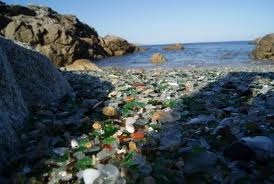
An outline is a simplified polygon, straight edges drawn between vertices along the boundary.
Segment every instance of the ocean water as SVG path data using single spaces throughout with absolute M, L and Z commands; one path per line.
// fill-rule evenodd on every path
M 168 51 L 162 49 L 168 45 L 161 45 L 141 46 L 148 49 L 147 51 L 130 54 L 124 56 L 114 57 L 107 58 L 96 62 L 98 66 L 104 67 L 127 68 L 153 68 L 157 67 L 164 68 L 175 68 L 190 67 L 213 66 L 221 66 L 244 65 L 251 65 L 270 64 L 274 64 L 274 62 L 266 61 L 260 61 L 253 59 L 250 56 L 251 52 L 255 49 L 255 45 L 245 41 L 240 41 L 236 42 L 226 42 L 204 43 L 194 43 L 184 44 L 184 50 L 180 50 Z M 167 60 L 165 63 L 156 65 L 151 63 L 150 59 L 153 54 L 158 52 L 164 54 Z

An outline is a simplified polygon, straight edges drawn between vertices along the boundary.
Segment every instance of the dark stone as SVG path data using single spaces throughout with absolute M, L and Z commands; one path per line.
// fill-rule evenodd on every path
M 232 160 L 251 160 L 254 156 L 254 152 L 247 146 L 241 142 L 237 141 L 226 147 L 223 154 L 224 154 L 224 156 Z

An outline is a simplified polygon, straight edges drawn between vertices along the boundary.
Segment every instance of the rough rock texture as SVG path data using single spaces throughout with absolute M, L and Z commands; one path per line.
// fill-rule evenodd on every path
M 0 34 L 5 37 L 30 44 L 33 47 L 50 58 L 53 62 L 55 66 L 61 67 L 70 64 L 77 59 L 85 58 L 92 59 L 99 59 L 110 56 L 121 55 L 138 50 L 136 46 L 129 44 L 126 40 L 115 37 L 115 39 L 110 39 L 110 37 L 100 38 L 94 28 L 92 28 L 78 20 L 75 16 L 69 15 L 61 15 L 51 9 L 46 7 L 30 6 L 26 7 L 15 5 L 10 5 L 0 4 Z
M 269 34 L 265 36 L 257 43 L 257 47 L 256 48 L 253 52 L 253 54 L 256 59 L 260 59 L 265 60 L 263 59 L 269 60 L 273 60 L 274 62 L 274 32 L 273 34 Z
M 98 66 L 90 61 L 91 60 L 85 59 L 79 59 L 75 61 L 74 60 L 73 64 L 69 65 L 63 68 L 66 70 L 69 71 L 81 71 L 85 70 L 90 71 L 102 71 Z
M 0 37 L 0 113 L 0 171 L 5 163 L 6 164 L 9 156 L 13 155 L 20 144 L 17 134 L 18 135 L 23 127 L 25 118 L 27 118 L 29 108 L 35 105 L 47 105 L 59 99 L 72 92 L 71 87 L 58 71 L 53 66 L 47 58 L 39 53 L 25 48 L 18 45 L 9 40 Z

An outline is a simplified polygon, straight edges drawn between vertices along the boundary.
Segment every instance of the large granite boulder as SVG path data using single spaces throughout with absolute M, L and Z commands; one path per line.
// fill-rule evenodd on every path
M 273 60 L 274 62 L 274 32 L 273 34 L 269 34 L 260 39 L 258 43 L 257 44 L 256 48 L 253 52 L 253 56 L 257 59 L 264 60 Z
M 0 113 L 0 170 L 8 163 L 10 156 L 14 156 L 20 145 L 19 135 L 25 124 L 25 120 L 28 116 L 29 109 L 34 106 L 39 105 L 47 105 L 62 98 L 63 97 L 72 93 L 72 90 L 68 83 L 46 57 L 35 51 L 23 47 L 7 39 L 0 37 Z
M 109 39 L 102 43 L 104 39 L 100 39 L 94 28 L 92 28 L 78 20 L 75 16 L 69 15 L 61 15 L 48 7 L 30 6 L 25 7 L 16 5 L 6 5 L 0 2 L 0 34 L 8 38 L 29 44 L 40 52 L 44 54 L 52 60 L 55 66 L 59 67 L 68 65 L 78 59 L 85 58 L 93 60 L 116 55 L 120 55 L 133 52 L 135 51 L 137 47 L 122 39 L 109 40 Z M 114 52 L 108 52 L 110 48 Z

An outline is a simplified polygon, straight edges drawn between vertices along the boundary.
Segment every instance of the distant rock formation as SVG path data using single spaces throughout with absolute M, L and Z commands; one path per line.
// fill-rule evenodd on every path
M 253 56 L 257 59 L 264 60 L 273 60 L 274 62 L 274 32 L 273 34 L 269 34 L 260 39 L 258 43 L 257 44 L 256 48 L 253 52 Z
M 104 38 L 100 38 L 94 28 L 92 28 L 78 20 L 75 16 L 69 15 L 61 15 L 50 8 L 46 7 L 32 6 L 5 5 L 4 3 L 0 3 L 0 34 L 5 37 L 29 44 L 40 52 L 46 55 L 53 63 L 57 67 L 65 66 L 70 64 L 77 59 L 86 58 L 93 60 L 111 56 L 122 55 L 136 51 L 139 49 L 134 45 L 129 43 L 125 40 L 117 37 L 109 36 Z
M 183 50 L 184 48 L 182 44 L 180 43 L 175 43 L 177 44 L 170 45 L 166 47 L 162 48 L 165 50 Z
M 4 38 L 0 37 L 0 113 L 0 171 L 8 162 L 10 156 L 14 156 L 18 147 L 20 146 L 19 134 L 25 124 L 25 120 L 28 116 L 29 108 L 35 105 L 46 105 L 60 99 L 66 95 L 72 93 L 72 89 L 68 83 L 46 57 L 35 51 L 23 47 Z

